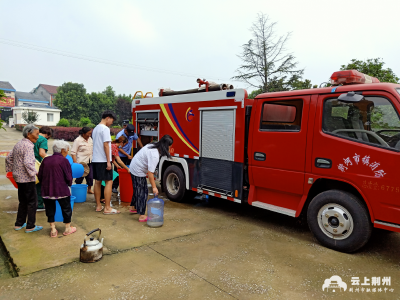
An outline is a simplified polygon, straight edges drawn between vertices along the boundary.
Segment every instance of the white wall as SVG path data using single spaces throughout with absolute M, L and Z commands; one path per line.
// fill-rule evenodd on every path
M 45 110 L 41 109 L 29 108 L 29 111 L 34 111 L 38 113 L 39 115 L 39 119 L 35 124 L 35 125 L 52 126 L 56 126 L 60 119 L 60 110 Z M 28 109 L 15 109 L 18 107 L 16 107 L 13 112 L 14 118 L 14 123 L 17 124 L 26 124 L 26 123 L 22 118 L 22 112 L 24 111 L 28 111 Z M 47 121 L 47 115 L 49 114 L 53 114 L 53 121 Z

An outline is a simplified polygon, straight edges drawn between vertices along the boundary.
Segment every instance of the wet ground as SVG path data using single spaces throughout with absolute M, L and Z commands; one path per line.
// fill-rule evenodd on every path
M 73 223 L 79 230 L 72 236 L 50 239 L 48 227 L 34 235 L 12 230 L 17 204 L 16 190 L 8 187 L 7 179 L 0 177 L 0 230 L 0 234 L 12 258 L 19 277 L 11 278 L 6 266 L 0 269 L 0 299 L 312 299 L 400 299 L 400 234 L 375 230 L 369 243 L 360 251 L 354 254 L 344 254 L 330 250 L 319 245 L 306 227 L 290 217 L 212 197 L 208 202 L 194 199 L 181 204 L 166 201 L 164 226 L 160 228 L 150 228 L 145 224 L 137 222 L 137 216 L 129 214 L 127 207 L 114 198 L 113 205 L 122 211 L 121 215 L 107 216 L 94 212 L 94 199 L 89 195 L 87 202 L 74 206 Z M 79 248 L 85 232 L 100 226 L 104 238 L 105 254 L 101 261 L 90 264 L 79 263 Z M 337 274 L 347 285 L 346 292 L 321 291 L 324 281 Z M 375 277 L 390 277 L 390 285 L 371 285 Z M 44 213 L 37 213 L 38 224 L 46 226 Z M 8 138 L 14 137 L 14 143 L 19 137 L 19 133 L 8 131 Z M 360 286 L 352 285 L 352 277 L 360 277 Z M 0 158 L 0 176 L 4 174 L 4 159 Z M 7 150 L 8 145 L 2 145 L 2 133 L 0 132 L 0 150 Z M 60 223 L 59 232 L 63 229 Z

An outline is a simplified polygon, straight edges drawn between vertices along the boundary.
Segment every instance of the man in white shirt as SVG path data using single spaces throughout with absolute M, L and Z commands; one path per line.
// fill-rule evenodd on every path
M 105 201 L 105 206 L 103 214 L 117 214 L 121 212 L 110 207 L 112 189 L 113 171 L 111 165 L 112 160 L 110 127 L 117 118 L 113 111 L 104 111 L 102 115 L 102 120 L 94 129 L 92 134 L 93 144 L 93 156 L 92 160 L 93 170 L 93 177 L 95 180 L 94 191 L 96 202 L 96 212 L 101 212 L 102 208 L 100 200 L 101 194 L 101 185 L 102 181 L 105 181 L 104 195 Z

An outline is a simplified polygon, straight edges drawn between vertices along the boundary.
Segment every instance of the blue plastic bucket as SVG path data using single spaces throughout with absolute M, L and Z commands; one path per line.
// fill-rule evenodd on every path
M 75 202 L 76 203 L 81 203 L 86 201 L 87 191 L 88 185 L 86 184 L 76 184 L 71 186 L 71 194 L 76 197 Z
M 57 200 L 55 200 L 56 202 L 56 206 L 55 217 L 55 222 L 63 222 L 64 220 L 62 215 L 62 211 L 60 206 Z M 73 211 L 74 204 L 75 200 L 75 197 L 73 196 L 70 197 L 71 201 L 71 210 Z
M 72 163 L 71 165 L 72 173 L 72 177 L 75 178 L 79 178 L 83 176 L 84 172 L 84 168 L 82 164 L 76 163 Z

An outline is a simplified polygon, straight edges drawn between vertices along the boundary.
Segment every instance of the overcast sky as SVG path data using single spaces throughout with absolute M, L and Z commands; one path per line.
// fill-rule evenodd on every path
M 199 77 L 218 82 L 230 82 L 237 87 L 247 88 L 244 84 L 230 81 L 241 61 L 235 56 L 241 52 L 241 46 L 251 38 L 250 28 L 259 12 L 268 14 L 271 20 L 278 22 L 276 29 L 278 35 L 293 32 L 287 47 L 296 56 L 300 68 L 305 68 L 304 78 L 311 79 L 314 85 L 328 80 L 330 75 L 353 58 L 364 59 L 380 57 L 399 77 L 400 73 L 399 44 L 399 0 L 383 0 L 379 1 L 365 0 L 334 1 L 316 0 L 288 0 L 276 1 L 256 0 L 204 1 L 176 0 L 164 1 L 85 0 L 43 1 L 0 0 L 0 62 L 0 81 L 9 81 L 17 91 L 30 91 L 39 84 L 61 85 L 65 82 L 83 83 L 88 92 L 104 90 L 110 84 L 117 93 L 133 94 L 137 90 L 156 93 L 161 86 L 176 90 L 196 88 L 195 78 Z M 90 61 L 99 59 L 118 62 L 125 66 L 111 65 Z M 16 47 L 9 44 L 15 42 L 25 47 Z M 76 59 L 69 56 L 84 57 L 89 60 Z M 57 55 L 48 52 L 64 54 Z

